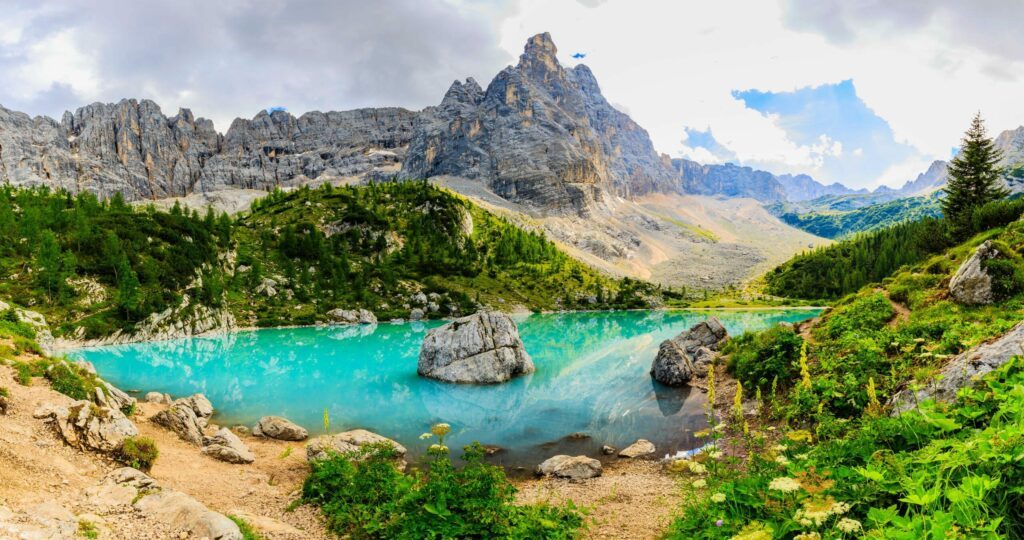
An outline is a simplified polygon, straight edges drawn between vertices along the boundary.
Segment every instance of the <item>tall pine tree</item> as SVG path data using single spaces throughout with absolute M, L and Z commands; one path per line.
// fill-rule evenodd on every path
M 948 169 L 948 179 L 942 204 L 944 214 L 957 229 L 964 229 L 974 209 L 992 201 L 1004 198 L 1009 194 L 1003 182 L 1001 171 L 997 165 L 1002 156 L 987 133 L 980 112 L 974 116 L 970 127 L 963 137 L 960 150 L 950 163 Z

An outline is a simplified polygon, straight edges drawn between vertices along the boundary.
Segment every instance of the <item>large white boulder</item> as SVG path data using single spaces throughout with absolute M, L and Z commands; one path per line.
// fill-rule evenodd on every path
M 502 383 L 518 375 L 532 373 L 535 369 L 534 364 L 524 348 L 514 321 L 506 314 L 496 311 L 485 311 L 466 317 L 460 318 L 428 332 L 422 344 L 418 364 L 418 373 L 422 376 L 455 383 Z

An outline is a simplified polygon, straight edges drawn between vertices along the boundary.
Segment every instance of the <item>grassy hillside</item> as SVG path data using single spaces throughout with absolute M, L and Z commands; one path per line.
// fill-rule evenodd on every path
M 780 219 L 790 225 L 816 235 L 828 238 L 839 239 L 859 233 L 875 231 L 906 221 L 915 221 L 927 217 L 941 217 L 941 210 L 937 196 L 898 199 L 870 206 L 844 211 L 832 210 L 801 212 L 779 206 L 771 210 L 779 214 Z
M 516 304 L 530 309 L 623 308 L 647 306 L 657 293 L 653 286 L 633 280 L 612 280 L 564 254 L 540 233 L 525 231 L 455 195 L 419 181 L 353 187 L 301 189 L 288 193 L 277 192 L 255 204 L 250 214 L 240 218 L 234 232 L 240 269 L 228 284 L 230 306 L 243 319 L 261 325 L 313 322 L 335 307 L 370 309 L 380 318 L 408 317 L 415 292 L 439 295 L 437 316 L 476 311 L 477 303 L 509 309 Z M 255 291 L 268 276 L 284 293 L 272 297 Z
M 240 323 L 260 325 L 303 324 L 326 320 L 325 313 L 335 308 L 367 308 L 381 318 L 408 317 L 413 307 L 425 308 L 427 318 L 474 312 L 479 304 L 508 309 L 519 306 L 529 309 L 619 308 L 644 307 L 657 300 L 661 292 L 645 282 L 612 279 L 565 255 L 540 234 L 523 230 L 454 195 L 419 181 L 354 187 L 307 189 L 271 194 L 238 220 L 209 212 L 203 216 L 174 207 L 168 212 L 128 206 L 118 197 L 103 202 L 88 194 L 72 195 L 40 189 L 0 188 L 0 297 L 41 312 L 58 333 L 100 338 L 119 329 L 131 329 L 150 314 L 188 303 L 184 316 L 196 305 L 229 308 Z M 431 296 L 438 308 L 434 312 L 412 300 L 417 293 Z M 257 291 L 267 279 L 273 280 L 274 295 Z
M 669 532 L 669 538 L 1020 538 L 1024 533 L 1024 459 L 1024 364 L 1019 358 L 960 393 L 955 404 L 922 403 L 918 408 L 892 417 L 885 404 L 895 392 L 934 380 L 939 369 L 955 355 L 1010 329 L 1024 318 L 1024 262 L 1018 254 L 1024 247 L 1024 223 L 1017 221 L 1005 227 L 989 230 L 843 299 L 811 328 L 798 333 L 784 326 L 736 339 L 727 349 L 726 369 L 743 383 L 748 400 L 757 388 L 757 414 L 733 416 L 733 392 L 720 397 L 715 429 L 703 434 L 719 443 L 720 452 L 673 465 L 686 480 L 689 501 Z M 997 303 L 969 308 L 950 301 L 946 289 L 950 277 L 980 242 L 991 239 L 1009 254 Z
M 954 233 L 943 218 L 925 218 L 918 221 L 905 222 L 892 227 L 858 235 L 835 244 L 798 255 L 766 274 L 766 289 L 771 294 L 793 298 L 816 299 L 835 299 L 856 291 L 868 283 L 876 282 L 898 270 L 902 266 L 915 264 L 962 241 L 962 232 Z M 1017 199 L 994 202 L 977 209 L 972 217 L 970 233 L 979 232 L 1002 226 L 1019 218 L 1024 210 L 1024 201 Z

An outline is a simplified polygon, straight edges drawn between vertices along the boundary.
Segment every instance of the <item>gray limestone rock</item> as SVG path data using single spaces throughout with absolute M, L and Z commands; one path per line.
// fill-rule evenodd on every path
M 962 304 L 974 305 L 992 303 L 994 299 L 992 287 L 992 278 L 983 267 L 983 263 L 987 260 L 997 257 L 999 253 L 992 245 L 990 241 L 986 241 L 977 248 L 974 252 L 958 269 L 951 279 L 949 285 L 950 293 L 954 300 Z
M 655 381 L 671 386 L 680 386 L 686 383 L 695 375 L 705 374 L 715 357 L 715 352 L 728 337 L 727 331 L 717 318 L 712 317 L 696 325 L 674 337 L 661 343 L 650 372 Z
M 203 440 L 203 427 L 200 423 L 193 408 L 179 400 L 171 405 L 168 409 L 159 412 L 151 418 L 153 422 L 166 428 L 177 434 L 181 439 L 200 446 Z
M 418 373 L 422 376 L 455 383 L 497 383 L 504 382 L 518 375 L 532 373 L 535 369 L 532 361 L 524 348 L 514 321 L 506 314 L 495 311 L 486 311 L 458 319 L 428 332 L 421 346 L 418 364 Z
M 48 420 L 53 423 L 57 431 L 69 446 L 82 449 L 88 449 L 104 452 L 112 452 L 120 448 L 125 439 L 139 434 L 137 427 L 119 410 L 100 406 L 86 400 L 74 402 L 67 406 L 44 406 L 37 410 L 34 417 Z
M 332 324 L 375 324 L 378 322 L 376 316 L 371 312 L 365 309 L 351 310 L 339 309 L 329 310 L 326 314 Z
M 573 480 L 583 480 L 601 476 L 602 472 L 602 465 L 598 460 L 584 456 L 557 455 L 546 460 L 537 466 L 536 473 L 540 475 Z
M 407 451 L 405 447 L 390 439 L 372 432 L 362 429 L 356 429 L 341 433 L 321 436 L 310 441 L 307 446 L 307 460 L 312 461 L 327 458 L 332 452 L 342 454 L 356 451 L 365 445 L 379 443 L 389 443 L 394 447 L 400 457 L 404 457 Z
M 893 411 L 898 413 L 915 408 L 919 402 L 930 399 L 947 402 L 954 401 L 958 390 L 963 387 L 973 385 L 986 374 L 1000 367 L 1014 357 L 1024 353 L 1024 321 L 1000 337 L 975 347 L 956 356 L 940 370 L 930 383 L 916 392 L 909 388 L 904 389 L 893 396 L 889 403 Z
M 211 437 L 204 437 L 202 453 L 219 460 L 231 463 L 242 464 L 251 463 L 256 459 L 250 450 L 232 431 L 227 428 L 221 428 Z
M 252 429 L 252 435 L 257 436 L 266 437 L 279 440 L 294 441 L 302 441 L 309 437 L 306 429 L 284 418 L 277 416 L 263 416 Z
M 653 454 L 656 450 L 655 445 L 646 439 L 638 439 L 637 441 L 620 451 L 618 455 L 625 458 L 634 458 Z

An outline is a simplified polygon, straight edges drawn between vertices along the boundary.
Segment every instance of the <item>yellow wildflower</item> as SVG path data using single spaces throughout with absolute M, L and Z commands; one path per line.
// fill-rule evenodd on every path
M 754 521 L 745 526 L 739 533 L 731 537 L 731 540 L 772 540 L 774 536 L 774 532 L 772 528 L 758 521 Z
M 736 390 L 734 396 L 733 409 L 733 413 L 734 417 L 738 420 L 743 417 L 742 398 L 743 400 L 743 387 L 742 382 L 738 381 L 737 382 Z
M 801 344 L 800 358 L 799 362 L 801 373 L 801 388 L 808 390 L 811 388 L 811 379 L 807 359 L 807 341 L 805 340 Z
M 710 498 L 712 502 L 717 503 L 721 503 L 725 502 L 727 496 L 723 493 L 719 492 L 714 494 Z
M 821 535 L 817 532 L 808 532 L 797 535 L 794 538 L 794 540 L 821 540 Z
M 698 479 L 694 481 L 693 480 L 692 485 L 693 487 L 699 489 L 706 487 L 707 483 L 706 480 L 702 479 Z
M 451 428 L 449 424 L 445 423 L 439 423 L 432 426 L 430 430 L 433 434 L 439 437 L 443 437 L 451 432 Z
M 780 464 L 785 466 L 790 464 L 790 460 L 785 456 L 784 455 L 780 455 L 775 458 L 776 462 Z

